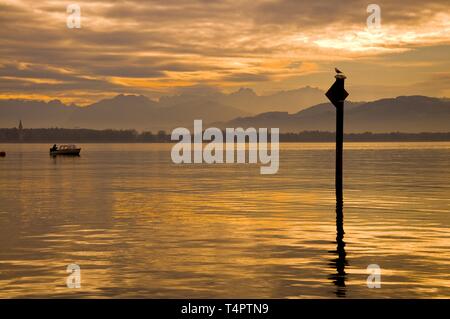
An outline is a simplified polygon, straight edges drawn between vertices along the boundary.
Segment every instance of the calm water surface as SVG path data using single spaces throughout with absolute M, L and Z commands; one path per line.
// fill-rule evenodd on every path
M 334 144 L 297 144 L 281 145 L 279 173 L 275 175 L 259 175 L 259 165 L 173 165 L 170 158 L 170 144 L 85 144 L 79 158 L 50 158 L 47 144 L 0 145 L 8 154 L 0 160 L 0 297 L 225 297 L 258 298 L 341 297 L 356 298 L 395 297 L 450 297 L 450 143 L 347 143 L 345 152 L 344 195 L 345 260 L 337 257 L 334 191 Z M 71 262 L 81 266 L 81 289 L 66 288 L 66 268 Z M 368 264 L 378 264 L 382 268 L 381 289 L 366 288 Z

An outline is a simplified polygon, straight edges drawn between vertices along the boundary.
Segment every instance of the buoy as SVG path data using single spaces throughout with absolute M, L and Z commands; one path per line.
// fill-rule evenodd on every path
M 0 157 L 5 157 L 6 156 L 6 152 L 2 151 L 0 153 Z

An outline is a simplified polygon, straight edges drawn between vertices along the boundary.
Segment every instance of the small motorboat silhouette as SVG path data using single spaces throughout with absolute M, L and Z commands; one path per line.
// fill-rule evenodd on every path
M 79 154 L 81 150 L 82 149 L 75 146 L 77 145 L 65 145 L 67 144 L 57 146 L 55 143 L 51 149 L 50 147 L 50 155 L 54 156 L 59 155 L 66 155 L 79 156 Z

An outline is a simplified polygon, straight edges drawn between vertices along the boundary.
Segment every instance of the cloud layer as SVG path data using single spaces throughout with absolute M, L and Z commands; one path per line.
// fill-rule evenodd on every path
M 397 1 L 378 1 L 381 11 L 381 29 L 367 29 L 367 1 L 357 0 L 300 1 L 296 0 L 268 0 L 258 1 L 236 0 L 211 1 L 203 0 L 127 1 L 77 1 L 81 8 L 81 29 L 68 29 L 66 7 L 71 2 L 57 1 L 5 0 L 0 5 L 0 96 L 5 97 L 60 98 L 64 100 L 84 103 L 117 93 L 140 93 L 154 97 L 179 91 L 183 88 L 205 86 L 227 91 L 246 85 L 262 92 L 293 88 L 309 84 L 325 89 L 330 81 L 332 67 L 337 64 L 348 72 L 350 85 L 358 89 L 355 96 L 362 99 L 418 92 L 422 94 L 450 96 L 447 84 L 450 76 L 449 56 L 450 4 L 447 0 L 411 1 L 407 4 Z

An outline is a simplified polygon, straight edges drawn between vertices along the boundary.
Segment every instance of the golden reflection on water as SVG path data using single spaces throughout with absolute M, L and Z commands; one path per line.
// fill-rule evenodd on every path
M 9 156 L 0 160 L 0 297 L 236 297 L 259 298 L 338 297 L 361 298 L 392 297 L 450 297 L 450 200 L 448 195 L 450 190 L 450 143 L 347 143 L 345 153 L 344 195 L 345 261 L 340 260 L 336 240 L 334 189 L 334 144 L 283 144 L 280 156 L 280 169 L 277 175 L 259 175 L 259 165 L 175 165 L 170 162 L 170 144 L 82 145 L 82 156 L 78 158 L 49 158 L 46 145 L 3 145 Z M 66 268 L 71 262 L 81 266 L 82 286 L 79 290 L 66 288 Z M 382 289 L 369 289 L 366 285 L 368 264 L 379 264 L 382 269 Z

